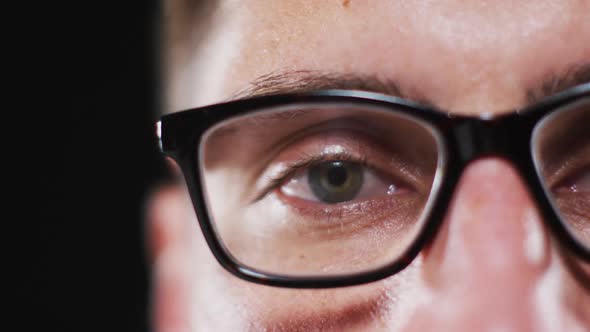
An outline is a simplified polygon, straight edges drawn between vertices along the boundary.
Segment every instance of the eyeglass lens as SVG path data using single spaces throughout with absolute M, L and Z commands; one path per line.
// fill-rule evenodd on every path
M 338 276 L 370 271 L 392 263 L 401 258 L 423 229 L 432 204 L 438 192 L 446 157 L 441 140 L 428 124 L 403 113 L 347 103 L 329 105 L 295 104 L 285 107 L 267 109 L 225 121 L 207 131 L 199 145 L 200 171 L 210 218 L 218 239 L 233 258 L 244 265 L 265 273 L 289 276 Z M 590 248 L 590 97 L 548 114 L 534 129 L 531 146 L 536 169 L 548 197 L 569 232 L 585 246 Z
M 244 265 L 266 273 L 294 276 L 326 276 L 343 275 L 376 269 L 397 260 L 410 246 L 424 225 L 427 208 L 436 190 L 436 179 L 444 159 L 435 132 L 426 124 L 400 113 L 346 104 L 342 105 L 294 105 L 277 109 L 268 109 L 223 122 L 206 133 L 200 147 L 201 171 L 209 213 L 218 238 L 230 255 Z
M 586 248 L 590 248 L 590 98 L 585 98 L 552 113 L 541 121 L 534 130 L 532 138 L 532 149 L 538 175 L 554 207 L 560 215 L 560 219 L 572 236 Z

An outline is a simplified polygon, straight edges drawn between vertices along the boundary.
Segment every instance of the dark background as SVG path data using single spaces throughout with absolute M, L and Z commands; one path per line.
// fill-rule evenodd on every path
M 20 203 L 15 214 L 3 222 L 19 226 L 21 232 L 12 239 L 19 243 L 4 254 L 15 261 L 16 288 L 17 301 L 8 305 L 18 310 L 16 331 L 146 331 L 149 323 L 149 274 L 144 242 L 143 213 L 144 203 L 151 187 L 163 178 L 165 171 L 156 148 L 154 126 L 159 104 L 158 45 L 157 31 L 160 27 L 160 3 L 155 0 L 135 1 L 50 3 L 41 8 L 31 3 L 8 33 L 19 32 L 10 48 L 16 51 L 16 59 L 6 64 L 18 69 L 10 87 L 18 87 L 17 107 L 4 110 L 20 118 L 15 122 L 4 121 L 3 127 L 20 124 L 10 143 L 18 148 L 14 155 L 5 154 L 4 161 L 12 160 L 20 173 L 8 174 L 19 182 L 11 194 Z M 8 240 L 14 234 L 4 231 L 3 237 Z

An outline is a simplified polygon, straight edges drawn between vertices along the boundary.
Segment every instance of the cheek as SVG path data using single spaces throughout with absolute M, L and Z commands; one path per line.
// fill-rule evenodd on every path
M 541 320 L 541 326 L 550 331 L 564 330 L 565 326 L 571 327 L 567 330 L 576 330 L 576 326 L 580 331 L 584 330 L 583 326 L 590 326 L 590 264 L 585 264 L 572 257 L 559 257 L 555 253 L 552 258 L 552 264 L 544 275 L 538 282 L 535 288 L 534 306 L 538 315 Z
M 187 192 L 180 187 L 157 193 L 156 198 L 151 201 L 148 213 L 153 261 L 152 289 L 153 321 L 156 331 L 187 331 L 195 329 L 210 331 L 218 330 L 227 331 L 237 331 L 248 330 L 246 310 L 241 304 L 239 297 L 232 295 L 231 291 L 236 279 L 223 270 L 215 260 L 203 237 Z
M 405 325 L 404 319 L 422 302 L 427 301 L 428 295 L 419 282 L 420 258 L 402 272 L 383 281 L 365 285 L 344 288 L 315 290 L 288 289 L 264 286 L 242 281 L 212 266 L 202 266 L 200 279 L 197 283 L 195 310 L 208 311 L 207 317 L 216 328 L 220 326 L 234 330 L 305 331 L 314 330 L 326 330 L 335 331 L 353 329 L 369 330 L 376 329 L 396 329 Z M 213 264 L 217 262 L 206 262 Z
M 193 327 L 204 330 L 239 331 L 251 330 L 252 325 L 249 312 L 254 309 L 248 303 L 243 296 L 246 292 L 240 291 L 250 288 L 249 284 L 238 279 L 223 269 L 213 256 L 199 228 L 197 219 L 192 215 L 189 222 L 194 226 L 189 230 L 193 236 L 189 246 L 185 248 L 184 256 L 187 258 L 183 261 L 185 265 L 181 272 L 189 280 L 184 291 L 189 300 L 181 311 L 182 315 L 186 315 L 185 319 Z

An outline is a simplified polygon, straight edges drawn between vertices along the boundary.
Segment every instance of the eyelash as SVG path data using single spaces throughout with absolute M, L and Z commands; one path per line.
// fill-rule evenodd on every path
M 289 179 L 301 170 L 309 168 L 327 161 L 343 161 L 352 162 L 360 165 L 360 166 L 372 168 L 364 157 L 361 157 L 345 152 L 340 153 L 319 155 L 306 155 L 299 161 L 288 165 L 277 174 L 269 177 L 269 184 L 264 187 L 254 201 L 256 202 L 262 199 L 285 183 Z

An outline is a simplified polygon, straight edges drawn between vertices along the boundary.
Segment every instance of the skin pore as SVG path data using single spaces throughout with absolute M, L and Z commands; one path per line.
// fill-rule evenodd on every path
M 562 250 L 551 236 L 539 216 L 523 182 L 509 163 L 504 160 L 488 158 L 476 161 L 465 170 L 438 235 L 407 269 L 385 280 L 361 286 L 323 290 L 296 290 L 261 286 L 237 279 L 219 266 L 205 244 L 185 188 L 181 185 L 162 188 L 152 199 L 149 210 L 154 276 L 154 323 L 157 331 L 435 331 L 587 331 L 590 327 L 590 268 Z M 174 62 L 168 67 L 167 106 L 171 112 L 227 100 L 239 95 L 270 92 L 252 87 L 277 74 L 283 81 L 310 82 L 305 73 L 318 73 L 332 77 L 373 77 L 380 82 L 396 82 L 388 86 L 388 93 L 422 101 L 456 114 L 496 114 L 520 108 L 556 90 L 549 82 L 590 64 L 590 1 L 551 0 L 533 1 L 436 1 L 369 0 L 227 1 L 216 3 L 205 38 L 197 46 L 172 49 Z M 359 88 L 384 90 L 377 84 L 363 84 Z M 568 78 L 555 85 L 565 87 L 574 82 Z M 330 80 L 324 80 L 322 87 L 330 87 Z M 290 85 L 274 83 L 266 87 Z

